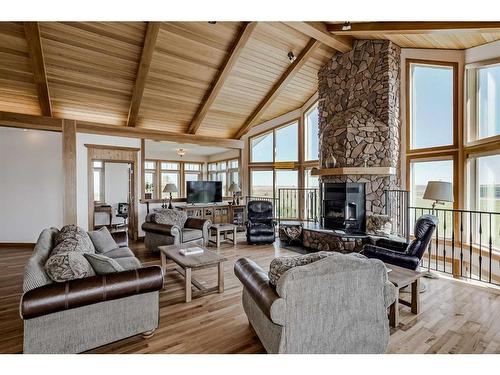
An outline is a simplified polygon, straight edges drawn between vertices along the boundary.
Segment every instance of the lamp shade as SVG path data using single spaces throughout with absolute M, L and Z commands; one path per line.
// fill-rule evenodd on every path
M 229 187 L 228 190 L 230 192 L 237 193 L 241 192 L 241 190 L 237 183 L 233 182 L 232 182 Z
M 443 202 L 454 202 L 452 185 L 450 182 L 436 181 L 429 181 L 424 192 L 423 199 L 425 199 Z
M 178 190 L 176 184 L 171 183 L 167 183 L 164 188 L 163 191 L 164 192 L 170 192 L 168 193 L 177 192 Z

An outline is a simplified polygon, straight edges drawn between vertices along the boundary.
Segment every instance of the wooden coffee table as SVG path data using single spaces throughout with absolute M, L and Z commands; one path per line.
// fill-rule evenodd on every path
M 167 258 L 172 260 L 179 266 L 174 269 L 185 277 L 185 302 L 190 302 L 192 298 L 216 292 L 223 293 L 224 289 L 224 262 L 228 260 L 215 252 L 206 249 L 205 247 L 194 244 L 183 244 L 179 245 L 159 246 L 162 266 L 165 276 L 167 272 Z M 218 285 L 214 287 L 206 288 L 192 277 L 192 270 L 215 267 L 216 265 L 218 269 Z M 201 254 L 189 255 L 184 255 L 180 254 L 180 250 L 199 246 L 205 251 Z M 194 292 L 191 288 L 194 287 Z
M 221 241 L 221 235 L 223 235 L 225 240 L 229 240 L 233 242 L 233 245 L 236 245 L 237 227 L 236 225 L 227 223 L 221 224 L 212 224 L 210 228 L 209 227 L 210 235 L 209 242 L 216 244 L 216 247 L 219 248 Z M 211 240 L 211 236 L 212 236 L 215 231 L 216 241 Z M 232 239 L 227 237 L 227 232 L 232 232 Z
M 425 271 L 415 271 L 389 264 L 386 264 L 386 267 L 391 270 L 388 274 L 388 280 L 395 285 L 397 292 L 396 301 L 390 306 L 389 315 L 389 319 L 391 327 L 397 327 L 399 323 L 399 303 L 410 307 L 413 314 L 420 314 L 420 279 L 425 273 Z M 399 298 L 399 290 L 408 286 L 411 285 L 411 302 Z

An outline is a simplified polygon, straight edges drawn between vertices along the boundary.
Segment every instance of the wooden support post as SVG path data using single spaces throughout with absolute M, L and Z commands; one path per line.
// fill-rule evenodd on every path
M 76 120 L 63 120 L 62 127 L 62 149 L 63 167 L 64 181 L 63 204 L 63 224 L 77 224 L 77 203 L 76 180 Z

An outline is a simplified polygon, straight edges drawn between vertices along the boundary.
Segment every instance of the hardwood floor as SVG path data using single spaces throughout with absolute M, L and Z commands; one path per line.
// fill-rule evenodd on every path
M 93 350 L 92 353 L 263 353 L 264 349 L 249 325 L 241 305 L 241 285 L 233 273 L 234 262 L 241 257 L 249 257 L 265 268 L 276 255 L 291 256 L 297 253 L 271 246 L 248 246 L 241 237 L 240 242 L 235 248 L 229 243 L 223 244 L 220 251 L 229 260 L 225 267 L 225 290 L 223 294 L 214 294 L 193 300 L 187 304 L 183 302 L 183 278 L 175 272 L 168 272 L 166 280 L 166 288 L 160 295 L 160 326 L 149 340 L 136 336 Z M 486 288 L 473 286 L 444 278 L 423 280 L 427 285 L 427 291 L 422 294 L 421 314 L 417 316 L 410 313 L 408 308 L 401 307 L 400 314 L 401 322 L 398 328 L 392 329 L 388 353 L 500 353 L 500 320 L 497 315 L 500 310 L 500 293 Z M 22 322 L 19 316 L 19 301 L 21 293 L 23 268 L 32 250 L 18 247 L 0 250 L 0 353 L 22 353 Z M 145 265 L 160 264 L 160 256 L 146 251 L 142 242 L 130 246 Z M 192 275 L 204 285 L 212 286 L 217 284 L 217 269 L 196 270 Z M 169 269 L 173 267 L 173 263 L 169 263 Z

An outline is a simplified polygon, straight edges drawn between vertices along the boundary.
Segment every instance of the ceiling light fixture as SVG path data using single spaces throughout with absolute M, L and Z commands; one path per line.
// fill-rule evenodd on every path
M 214 25 L 218 22 L 216 21 L 208 21 L 209 24 Z
M 178 154 L 181 158 L 186 154 L 186 150 L 184 148 L 180 148 L 176 150 L 177 156 Z
M 342 29 L 340 30 L 345 31 L 350 31 L 351 29 L 351 23 L 347 21 L 342 25 Z
M 296 57 L 292 51 L 289 51 L 287 55 L 290 63 L 293 63 L 296 59 Z

